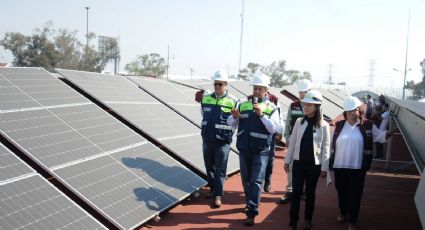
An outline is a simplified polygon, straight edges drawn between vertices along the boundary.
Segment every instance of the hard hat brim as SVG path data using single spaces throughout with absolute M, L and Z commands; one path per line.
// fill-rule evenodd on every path
M 311 98 L 305 98 L 301 101 L 305 103 L 316 104 L 322 104 L 322 101 L 318 100 L 315 100 Z

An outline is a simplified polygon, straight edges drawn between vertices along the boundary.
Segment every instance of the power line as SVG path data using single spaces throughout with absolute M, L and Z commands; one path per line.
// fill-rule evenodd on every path
M 332 69 L 334 66 L 334 64 L 328 64 L 328 82 L 329 84 L 333 83 Z
M 376 61 L 375 59 L 371 59 L 369 62 L 369 77 L 368 86 L 370 87 L 374 87 L 374 77 L 375 67 Z

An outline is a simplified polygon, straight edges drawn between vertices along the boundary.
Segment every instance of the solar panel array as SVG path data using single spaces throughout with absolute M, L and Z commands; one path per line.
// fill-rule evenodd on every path
M 0 143 L 0 179 L 1 183 L 5 183 L 6 181 L 26 175 L 31 174 L 33 174 L 35 171 L 28 166 L 22 161 L 18 158 L 8 149 L 5 146 Z
M 338 89 L 329 89 L 329 92 L 337 96 L 341 99 L 344 100 L 347 96 L 346 92 L 343 91 Z
M 199 128 L 153 97 L 139 88 L 136 84 L 127 79 L 120 76 L 58 69 L 57 71 L 73 84 L 118 114 L 133 125 L 159 142 L 177 155 L 183 160 L 190 164 L 198 170 L 205 173 L 205 169 L 202 151 L 202 141 Z M 230 154 L 227 173 L 231 173 L 239 170 L 239 162 L 236 154 Z M 160 92 L 161 96 L 168 93 L 168 88 L 163 87 Z
M 327 89 L 319 89 L 325 99 L 329 101 L 334 104 L 341 109 L 343 106 L 343 99 L 342 99 L 338 96 L 332 93 Z
M 9 110 L 25 108 L 39 107 L 57 105 L 61 104 L 61 105 L 81 103 L 88 103 L 87 99 L 71 90 L 65 84 L 58 84 L 57 80 L 53 77 L 49 78 L 42 77 L 47 73 L 43 68 L 1 68 L 1 75 L 8 75 L 7 79 L 2 77 L 0 81 L 1 86 L 0 97 L 1 97 L 0 104 L 0 110 Z
M 0 70 L 0 76 L 2 87 L 2 100 L 0 117 L 2 121 L 0 124 L 1 134 L 76 194 L 119 228 L 128 229 L 136 227 L 166 208 L 183 199 L 207 182 L 186 168 L 132 130 L 89 101 L 59 80 L 55 78 L 46 71 L 38 68 L 7 68 Z M 57 100 L 47 100 L 39 96 L 40 92 L 54 95 L 60 89 Z M 119 96 L 119 101 L 124 97 L 133 98 L 141 95 L 125 94 Z M 23 95 L 27 97 L 17 97 L 19 103 L 12 107 L 15 98 L 11 95 Z M 137 159 L 138 164 L 129 164 L 129 162 Z M 118 92 L 111 96 L 112 99 L 120 93 Z M 119 82 L 115 85 L 119 88 Z
M 129 79 L 139 86 L 139 87 L 148 92 L 152 95 L 157 99 L 161 100 L 165 103 L 184 115 L 188 119 L 200 126 L 202 119 L 199 103 L 194 100 L 195 94 L 198 90 L 181 85 L 163 80 L 154 78 L 130 77 Z
M 55 188 L 46 180 L 38 174 L 25 163 L 14 155 L 11 151 L 0 143 L 0 172 L 1 179 L 0 183 L 1 187 L 0 199 L 1 201 L 0 224 L 0 229 L 58 229 L 62 228 L 67 229 L 107 229 L 102 225 L 89 215 L 61 192 Z

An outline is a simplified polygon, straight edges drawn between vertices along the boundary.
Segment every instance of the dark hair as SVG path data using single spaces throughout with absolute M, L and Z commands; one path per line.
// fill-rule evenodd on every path
M 323 119 L 323 117 L 321 109 L 321 105 L 319 104 L 315 104 L 316 111 L 314 117 L 314 125 L 318 128 L 322 127 L 321 126 L 321 123 Z M 302 120 L 301 123 L 302 125 L 306 119 L 306 115 L 305 114 Z
M 362 107 L 358 107 L 359 109 L 359 119 L 361 119 L 361 121 L 364 117 L 364 109 L 363 111 Z M 344 119 L 347 120 L 347 114 L 346 116 L 347 111 L 344 111 L 343 114 Z

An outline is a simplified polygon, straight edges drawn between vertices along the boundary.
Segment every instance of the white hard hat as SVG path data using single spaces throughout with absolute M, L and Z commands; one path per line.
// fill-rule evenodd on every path
M 343 106 L 343 110 L 346 111 L 350 111 L 355 109 L 361 105 L 362 105 L 362 103 L 357 97 L 351 96 L 344 100 Z
M 301 79 L 297 81 L 297 85 L 299 93 L 300 92 L 304 92 L 309 90 L 312 89 L 312 82 L 310 80 L 306 79 Z
M 322 96 L 321 92 L 320 92 L 316 90 L 311 90 L 307 92 L 302 100 L 302 102 L 314 104 L 322 104 L 323 97 Z
M 270 77 L 266 75 L 259 72 L 258 72 L 254 74 L 253 78 L 252 85 L 256 86 L 260 86 L 269 87 L 270 81 Z
M 210 78 L 214 81 L 223 81 L 228 82 L 229 80 L 227 72 L 223 70 L 219 70 L 215 72 L 214 76 L 213 76 Z

